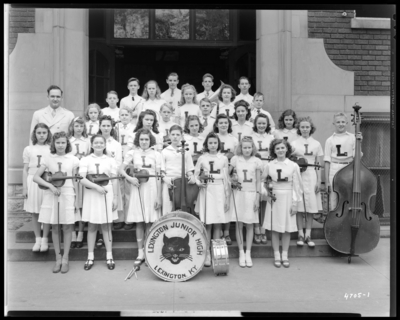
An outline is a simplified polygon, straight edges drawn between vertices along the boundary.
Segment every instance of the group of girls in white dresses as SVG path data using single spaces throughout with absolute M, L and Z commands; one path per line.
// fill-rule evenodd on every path
M 211 266 L 210 240 L 223 238 L 230 244 L 229 226 L 231 222 L 236 222 L 236 238 L 239 248 L 239 266 L 252 267 L 251 251 L 252 243 L 267 243 L 266 229 L 271 231 L 275 267 L 289 267 L 288 252 L 291 231 L 299 233 L 298 245 L 314 245 L 311 239 L 313 215 L 322 209 L 318 186 L 321 180 L 319 171 L 310 169 L 300 173 L 299 165 L 288 159 L 292 155 L 304 157 L 310 162 L 321 159 L 323 155 L 321 144 L 310 136 L 316 131 L 310 117 L 297 119 L 294 111 L 288 109 L 280 116 L 276 130 L 268 112 L 241 100 L 233 104 L 235 90 L 229 85 L 222 86 L 217 106 L 212 107 L 212 102 L 206 98 L 196 102 L 196 89 L 191 85 L 183 85 L 181 106 L 178 111 L 159 99 L 159 89 L 156 81 L 149 81 L 145 86 L 146 98 L 137 111 L 127 106 L 119 108 L 120 122 L 116 124 L 110 116 L 103 116 L 98 104 L 90 104 L 85 112 L 85 120 L 79 116 L 72 121 L 68 135 L 63 132 L 52 135 L 46 125 L 38 124 L 32 133 L 32 145 L 24 149 L 24 191 L 27 195 L 25 209 L 33 214 L 33 224 L 36 240 L 33 251 L 48 251 L 47 237 L 51 224 L 56 260 L 53 272 L 68 272 L 68 254 L 71 247 L 82 248 L 84 223 L 88 221 L 88 257 L 83 269 L 90 270 L 94 264 L 94 249 L 98 229 L 103 234 L 106 251 L 106 266 L 112 271 L 115 267 L 112 252 L 112 238 L 113 222 L 124 223 L 129 231 L 135 223 L 138 248 L 137 264 L 144 262 L 144 240 L 153 222 L 171 211 L 173 207 L 169 194 L 174 179 L 181 177 L 182 156 L 179 150 L 182 138 L 186 141 L 189 149 L 185 157 L 185 174 L 191 184 L 197 184 L 200 189 L 194 210 L 206 227 L 209 243 L 204 266 Z M 40 177 L 46 171 L 54 174 L 60 171 L 71 178 L 79 174 L 79 179 L 67 179 L 60 189 Z M 64 232 L 64 250 L 61 256 L 58 227 L 62 223 Z M 106 177 L 102 186 L 93 182 L 93 175 Z M 132 174 L 137 172 L 150 175 L 145 182 Z M 73 229 L 75 221 L 79 221 L 78 235 Z M 282 254 L 279 250 L 279 234 L 282 234 Z M 133 124 L 133 114 L 139 111 L 137 123 Z M 43 237 L 40 236 L 40 223 L 44 224 Z M 49 188 L 43 192 L 37 184 Z M 303 215 L 306 222 L 304 234 Z M 258 92 L 254 99 L 262 97 Z M 213 179 L 202 179 L 211 175 Z

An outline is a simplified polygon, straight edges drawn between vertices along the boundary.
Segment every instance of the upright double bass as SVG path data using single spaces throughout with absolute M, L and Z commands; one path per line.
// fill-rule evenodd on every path
M 378 244 L 380 237 L 380 226 L 379 217 L 371 211 L 372 200 L 376 197 L 377 189 L 377 179 L 373 173 L 361 162 L 361 140 L 356 138 L 355 150 L 355 154 L 353 162 L 344 167 L 337 172 L 333 179 L 332 190 L 338 194 L 338 202 L 336 208 L 330 212 L 328 207 L 328 214 L 324 224 L 324 231 L 327 243 L 335 250 L 345 254 L 349 254 L 348 263 L 351 263 L 351 256 L 362 254 L 372 251 Z M 359 111 L 361 107 L 357 105 L 354 108 L 353 120 L 356 134 L 360 131 L 361 117 Z

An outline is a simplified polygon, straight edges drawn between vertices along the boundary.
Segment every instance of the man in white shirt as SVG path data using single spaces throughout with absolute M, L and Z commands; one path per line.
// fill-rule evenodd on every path
M 214 93 L 212 90 L 213 83 L 213 79 L 214 79 L 212 75 L 208 73 L 207 73 L 203 76 L 203 80 L 202 84 L 204 88 L 204 92 L 200 93 L 196 96 L 198 102 L 199 102 L 204 98 L 210 98 L 213 93 Z
M 175 116 L 179 116 L 178 112 L 179 110 L 179 103 L 181 99 L 181 90 L 177 88 L 177 86 L 179 82 L 179 78 L 177 73 L 172 72 L 168 76 L 166 82 L 170 88 L 161 94 L 161 98 L 171 105 L 174 111 L 173 110 L 173 115 Z M 174 116 L 170 119 L 174 121 Z
M 236 96 L 235 100 L 232 102 L 234 103 L 241 100 L 244 100 L 249 103 L 250 107 L 252 104 L 253 100 L 253 96 L 252 96 L 248 93 L 249 89 L 251 86 L 247 77 L 242 76 L 239 80 L 239 84 L 238 86 L 241 92 L 240 94 Z
M 29 134 L 29 138 L 36 124 L 41 123 L 45 123 L 49 128 L 52 134 L 63 131 L 67 133 L 68 132 L 68 128 L 75 116 L 72 112 L 62 107 L 61 108 L 62 97 L 63 91 L 57 85 L 52 85 L 47 89 L 48 95 L 47 97 L 50 104 L 46 107 L 41 109 L 34 112 L 32 120 Z M 30 139 L 30 145 L 32 144 L 31 139 Z
M 120 108 L 124 107 L 128 107 L 132 112 L 132 119 L 131 123 L 136 126 L 138 116 L 137 111 L 139 106 L 144 103 L 144 99 L 138 95 L 138 91 L 140 87 L 140 84 L 139 79 L 133 77 L 128 80 L 127 85 L 128 90 L 129 88 L 129 95 L 121 99 L 120 106 Z

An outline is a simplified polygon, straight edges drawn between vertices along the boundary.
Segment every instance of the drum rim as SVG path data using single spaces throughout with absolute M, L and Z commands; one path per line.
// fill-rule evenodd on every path
M 215 275 L 218 275 L 223 274 L 228 275 L 229 271 L 229 254 L 228 245 L 227 245 L 225 240 L 223 239 L 212 239 L 211 241 L 212 251 L 211 249 L 212 263 L 213 271 Z M 227 256 L 225 259 L 225 261 L 227 261 L 227 265 L 223 266 L 227 268 L 226 272 L 221 272 L 216 270 L 215 259 L 214 249 L 214 245 L 220 245 L 222 241 L 224 247 L 226 247 L 227 255 Z M 218 267 L 223 267 L 219 265 L 218 265 Z
M 154 269 L 147 258 L 146 249 L 144 249 L 145 260 L 147 263 L 150 270 L 160 279 L 164 281 L 171 282 L 182 282 L 187 281 L 191 279 L 197 275 L 203 268 L 205 263 L 206 257 L 206 252 L 203 256 L 204 258 L 200 266 L 197 271 L 192 274 L 187 278 L 181 280 L 177 279 L 167 279 L 159 276 L 159 275 Z M 205 253 L 207 250 L 208 238 L 206 229 L 203 224 L 198 218 L 194 216 L 189 213 L 182 211 L 173 211 L 161 217 L 165 217 L 169 214 L 176 213 L 183 213 L 187 214 L 196 219 L 197 219 L 204 232 L 200 232 L 200 234 L 202 234 L 204 239 L 203 239 L 206 246 Z M 144 248 L 148 247 L 147 246 L 147 242 L 151 233 L 157 222 L 159 222 L 161 218 L 160 219 L 154 222 L 144 242 Z M 192 222 L 192 220 L 188 220 L 182 217 L 177 216 L 171 218 L 174 218 L 182 220 L 186 222 Z M 191 224 L 198 230 L 200 229 L 193 223 Z

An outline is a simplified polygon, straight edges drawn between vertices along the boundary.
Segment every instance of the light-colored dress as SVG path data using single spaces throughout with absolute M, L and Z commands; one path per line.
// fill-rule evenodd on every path
M 286 158 L 282 163 L 276 159 L 265 165 L 263 173 L 263 181 L 268 175 L 272 177 L 273 192 L 276 197 L 276 201 L 273 202 L 272 211 L 272 230 L 280 233 L 289 232 L 297 232 L 296 214 L 292 215 L 290 213 L 293 204 L 296 208 L 302 200 L 302 194 L 303 190 L 302 185 L 299 166 L 295 163 Z M 266 229 L 271 230 L 271 204 L 267 202 L 266 212 L 263 227 Z
M 55 196 L 50 189 L 44 190 L 43 201 L 40 210 L 38 221 L 42 223 L 51 224 L 73 224 L 75 221 L 75 190 L 71 179 L 66 179 L 63 187 L 59 188 L 61 193 L 59 197 Z M 56 154 L 50 154 L 44 157 L 41 165 L 46 167 L 46 171 L 53 173 L 61 171 L 66 176 L 72 176 L 76 173 L 74 171 L 79 165 L 79 159 L 70 153 L 60 156 Z M 59 218 L 58 215 L 58 201 L 59 203 Z
M 161 170 L 165 172 L 166 178 L 172 181 L 177 178 L 181 178 L 182 162 L 182 154 L 176 150 L 170 145 L 163 149 L 161 153 L 162 157 Z M 162 209 L 162 215 L 169 214 L 172 210 L 172 201 L 170 200 L 168 187 L 167 183 L 163 182 L 162 185 L 162 202 L 163 200 Z M 194 166 L 190 152 L 185 152 L 185 173 L 194 170 Z
M 200 119 L 201 113 L 200 109 L 198 105 L 193 103 L 191 104 L 185 104 L 179 107 L 178 114 L 180 117 L 180 124 L 183 129 L 186 122 L 186 118 L 191 115 L 195 115 L 199 117 Z
M 189 152 L 193 160 L 193 156 L 197 155 L 203 150 L 203 146 L 205 139 L 204 137 L 200 136 L 200 135 L 196 137 L 192 136 L 189 134 L 184 134 L 184 139 L 188 145 Z
M 195 175 L 199 177 L 200 169 L 204 169 L 205 172 L 213 176 L 215 182 L 208 181 L 206 189 L 201 187 L 194 211 L 199 213 L 201 221 L 207 224 L 217 224 L 230 222 L 230 212 L 225 212 L 225 203 L 226 195 L 229 195 L 230 184 L 228 178 L 228 161 L 226 157 L 219 153 L 215 155 L 206 153 L 199 157 L 198 161 L 195 167 Z
M 149 99 L 144 101 L 144 102 L 141 106 L 140 111 L 139 109 L 139 114 L 144 111 L 147 110 L 151 110 L 155 112 L 157 117 L 157 119 L 159 122 L 161 118 L 160 111 L 161 106 L 166 103 L 166 101 L 162 99 L 157 99 L 151 100 L 149 97 Z
M 145 221 L 146 223 L 153 222 L 158 219 L 161 215 L 160 209 L 155 210 L 155 203 L 158 199 L 158 192 L 162 191 L 157 189 L 156 177 L 150 177 L 147 182 L 142 182 L 138 188 L 131 184 L 131 191 L 129 203 L 127 205 L 127 211 L 126 222 L 130 223 L 133 222 L 141 222 Z M 124 161 L 126 165 L 132 164 L 136 169 L 140 170 L 144 169 L 148 171 L 150 175 L 153 175 L 161 170 L 161 154 L 151 148 L 144 150 L 140 149 L 130 150 L 126 155 Z
M 112 211 L 112 203 L 114 194 L 113 191 L 112 181 L 111 179 L 105 187 L 107 192 L 105 196 L 94 189 L 89 189 L 85 187 L 85 194 L 83 202 L 82 215 L 82 221 L 87 221 L 94 224 L 98 224 L 111 223 L 118 218 L 118 210 Z M 80 160 L 79 175 L 94 174 L 105 174 L 110 177 L 117 174 L 117 168 L 116 161 L 112 158 L 104 154 L 99 157 L 93 153 Z
M 264 114 L 268 117 L 269 121 L 269 122 L 271 129 L 270 133 L 273 133 L 275 130 L 275 123 L 270 113 L 267 111 L 261 108 L 259 109 L 255 108 L 254 107 L 252 111 L 251 109 L 251 116 L 249 120 L 250 122 L 254 123 L 255 119 L 259 113 Z
M 285 139 L 285 137 L 290 144 L 300 136 L 297 134 L 297 130 L 298 129 L 294 128 L 290 130 L 289 130 L 285 128 L 283 129 L 276 129 L 273 133 L 274 137 L 277 139 Z
M 170 121 L 169 122 L 165 122 L 161 119 L 159 122 L 159 126 L 158 128 L 159 132 L 162 136 L 164 142 L 164 137 L 168 136 L 170 132 L 170 128 L 174 125 L 176 125 L 176 123 L 170 119 Z
M 269 149 L 271 141 L 274 140 L 274 136 L 272 134 L 268 133 L 260 134 L 256 132 L 253 131 L 251 135 L 255 144 L 257 151 L 261 156 L 261 158 L 267 159 L 268 158 L 270 154 Z M 265 162 L 266 164 L 267 160 L 262 160 L 264 164 Z
M 40 189 L 37 183 L 33 182 L 33 177 L 40 166 L 43 158 L 50 154 L 50 145 L 37 145 L 26 146 L 23 152 L 23 163 L 28 165 L 27 188 L 27 199 L 24 199 L 24 210 L 28 212 L 33 213 L 39 214 L 41 206 L 43 199 L 44 190 Z
M 223 135 L 222 135 L 219 133 L 217 134 L 221 142 L 221 148 L 220 152 L 223 153 L 231 152 L 234 153 L 239 143 L 238 139 L 231 134 Z
M 99 130 L 99 121 L 92 121 L 90 120 L 85 123 L 89 140 L 90 140 L 92 136 L 97 134 Z
M 107 107 L 102 109 L 103 116 L 111 116 L 111 117 L 114 121 L 118 121 L 120 120 L 119 115 L 120 108 L 116 107 L 113 109 L 109 107 Z
M 256 199 L 257 184 L 256 175 L 257 170 L 262 171 L 263 164 L 261 160 L 255 157 L 252 157 L 247 160 L 242 156 L 234 156 L 231 160 L 231 166 L 236 169 L 238 180 L 242 188 L 241 190 L 234 189 L 231 198 L 230 210 L 231 216 L 231 221 L 236 221 L 236 212 L 238 221 L 248 224 L 249 223 L 259 223 L 258 215 L 258 211 L 253 211 L 254 204 Z M 261 184 L 261 175 L 258 183 Z
M 240 142 L 243 137 L 246 136 L 251 136 L 254 131 L 253 130 L 253 125 L 251 122 L 247 121 L 245 121 L 243 125 L 240 125 L 239 122 L 235 121 L 233 121 L 232 126 L 232 135 L 237 138 L 239 142 Z
M 299 212 L 318 213 L 319 210 L 322 210 L 322 206 L 321 195 L 318 191 L 317 195 L 315 192 L 315 187 L 317 184 L 317 171 L 312 167 L 306 167 L 307 169 L 301 173 L 304 194 L 305 206 L 304 205 L 304 201 L 299 203 L 298 210 Z M 291 143 L 295 149 L 294 156 L 305 158 L 309 164 L 313 164 L 316 157 L 323 156 L 323 152 L 321 144 L 312 137 L 306 138 L 300 137 Z
M 230 118 L 232 118 L 235 111 L 234 104 L 232 103 L 227 104 L 229 105 L 225 105 L 223 102 L 219 101 L 219 109 L 218 106 L 215 106 L 212 111 L 211 114 L 216 120 L 217 116 L 217 108 L 218 110 L 218 115 L 219 114 L 225 114 Z

